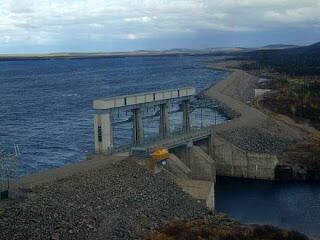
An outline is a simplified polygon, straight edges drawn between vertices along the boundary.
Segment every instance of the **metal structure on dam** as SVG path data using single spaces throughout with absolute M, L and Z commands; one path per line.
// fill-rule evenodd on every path
M 111 153 L 115 151 L 113 136 L 113 126 L 128 122 L 132 122 L 132 142 L 131 146 L 143 146 L 149 149 L 156 143 L 160 144 L 168 148 L 172 148 L 188 141 L 188 139 L 208 137 L 210 131 L 204 127 L 196 130 L 191 127 L 191 112 L 196 109 L 201 108 L 211 108 L 215 107 L 213 100 L 200 99 L 196 97 L 194 88 L 188 87 L 186 88 L 174 89 L 137 94 L 132 95 L 120 96 L 95 100 L 93 105 L 95 112 L 94 124 L 95 140 L 95 151 L 98 153 Z M 155 117 L 160 116 L 158 135 L 154 142 L 150 139 L 146 140 L 144 136 L 144 132 L 143 119 Z M 170 132 L 169 113 L 182 112 L 182 131 L 178 132 Z M 113 116 L 125 111 L 130 111 L 132 115 L 130 118 L 124 121 L 116 122 L 113 121 Z M 160 108 L 155 114 L 147 116 L 143 116 L 143 111 L 156 107 Z M 168 107 L 171 104 L 175 104 L 180 107 L 174 111 L 169 112 Z

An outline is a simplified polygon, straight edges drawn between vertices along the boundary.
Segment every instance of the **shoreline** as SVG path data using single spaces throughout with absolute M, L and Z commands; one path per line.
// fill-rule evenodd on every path
M 157 51 L 151 52 L 146 51 L 136 52 L 122 52 L 100 53 L 64 53 L 42 54 L 0 54 L 0 61 L 16 61 L 27 60 L 25 61 L 32 60 L 49 60 L 70 59 L 97 59 L 101 58 L 124 57 L 146 57 L 151 56 L 149 57 L 156 56 L 177 56 L 181 55 L 190 56 L 203 56 L 207 55 L 212 56 L 221 56 L 225 52 L 209 51 L 202 51 L 161 51 L 157 52 Z

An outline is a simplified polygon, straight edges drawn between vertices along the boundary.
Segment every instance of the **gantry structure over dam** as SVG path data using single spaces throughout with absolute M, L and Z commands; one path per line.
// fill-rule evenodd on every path
M 208 102 L 201 101 L 196 99 L 195 88 L 187 87 L 186 88 L 174 89 L 130 95 L 120 96 L 95 100 L 94 103 L 95 116 L 94 121 L 95 143 L 95 151 L 99 153 L 109 153 L 114 151 L 113 130 L 113 125 L 117 125 L 119 123 L 113 121 L 113 116 L 120 112 L 128 111 L 132 111 L 132 117 L 127 121 L 132 121 L 132 146 L 143 146 L 147 145 L 144 136 L 143 115 L 143 111 L 149 108 L 159 107 L 159 111 L 151 117 L 158 115 L 160 117 L 159 126 L 159 135 L 157 139 L 165 143 L 169 146 L 173 140 L 174 134 L 170 133 L 170 128 L 168 114 L 168 106 L 171 104 L 175 104 L 179 106 L 179 109 L 175 112 L 182 111 L 182 135 L 184 135 L 183 142 L 186 138 L 192 138 L 193 134 L 199 135 L 199 130 L 196 134 L 191 128 L 191 112 L 199 102 L 206 103 L 206 107 L 209 106 Z M 181 141 L 181 132 L 179 138 L 175 139 L 175 145 L 178 144 L 176 140 Z M 164 140 L 170 137 L 170 140 Z M 146 141 L 150 144 L 150 140 Z M 212 100 L 210 103 L 213 104 Z

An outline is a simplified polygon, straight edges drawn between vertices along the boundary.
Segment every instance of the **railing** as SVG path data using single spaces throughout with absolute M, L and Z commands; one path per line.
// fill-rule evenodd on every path
M 112 154 L 116 153 L 129 151 L 131 148 L 136 147 L 140 147 L 146 149 L 146 151 L 150 151 L 155 148 L 161 146 L 171 148 L 169 147 L 175 146 L 188 141 L 195 138 L 204 137 L 210 135 L 210 132 L 211 126 L 207 127 L 199 128 L 192 128 L 190 131 L 186 132 L 180 129 L 173 132 L 171 132 L 169 136 L 165 138 L 159 138 L 159 136 L 150 137 L 146 139 L 147 143 L 139 144 L 140 145 L 129 144 L 123 145 L 116 147 L 109 152 L 106 153 L 108 154 Z
M 181 129 L 175 130 L 177 131 L 170 132 L 170 135 L 164 138 L 160 138 L 159 136 L 156 136 L 145 138 L 145 143 L 137 145 L 131 143 L 118 146 L 116 146 L 110 150 L 107 154 L 111 154 L 130 151 L 134 147 L 140 147 L 151 151 L 151 149 L 161 146 L 169 148 L 180 143 L 182 144 L 190 140 L 195 138 L 209 135 L 210 133 L 211 126 L 205 127 L 202 126 L 202 110 L 201 113 L 201 127 L 195 128 L 194 126 L 190 131 L 186 132 Z M 191 102 L 191 111 L 198 109 L 206 108 L 213 109 L 217 109 L 217 105 L 216 102 L 210 99 L 203 98 L 199 98 L 198 100 Z M 113 125 L 119 125 L 125 123 L 131 122 L 130 117 L 129 119 L 122 121 L 117 122 L 113 122 Z M 151 118 L 159 115 L 159 112 L 155 112 L 154 114 L 142 117 L 143 119 L 147 118 Z M 181 112 L 182 109 L 174 110 L 168 112 L 170 113 Z M 217 124 L 216 113 L 214 117 L 215 122 L 213 125 Z

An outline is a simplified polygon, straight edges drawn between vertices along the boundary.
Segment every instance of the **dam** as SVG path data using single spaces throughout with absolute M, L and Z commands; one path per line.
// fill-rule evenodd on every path
M 215 106 L 215 101 L 200 94 L 196 94 L 195 88 L 187 87 L 186 88 L 172 89 L 129 95 L 98 99 L 94 101 L 93 106 L 95 113 L 94 119 L 95 147 L 96 154 L 119 154 L 122 152 L 128 152 L 131 157 L 140 157 L 149 158 L 154 151 L 160 147 L 168 149 L 170 153 L 165 170 L 170 172 L 175 178 L 177 183 L 187 190 L 192 195 L 196 195 L 204 200 L 203 195 L 207 195 L 208 208 L 214 209 L 214 184 L 216 180 L 216 175 L 221 176 L 237 177 L 254 179 L 275 180 L 275 169 L 278 163 L 277 156 L 270 154 L 248 152 L 239 148 L 218 135 L 215 131 L 215 125 L 193 128 L 190 115 L 195 109 L 204 108 L 210 108 Z M 130 111 L 131 115 L 126 122 L 132 122 L 132 142 L 128 145 L 115 148 L 113 144 L 113 126 L 121 123 L 113 121 L 113 115 L 125 111 Z M 144 135 L 143 118 L 151 118 L 159 115 L 158 137 L 151 139 L 146 139 Z M 170 123 L 168 117 L 170 113 L 168 106 L 174 104 L 179 107 L 175 110 L 182 112 L 181 127 L 181 131 L 170 132 Z M 158 108 L 154 115 L 143 117 L 143 112 L 156 107 Z M 207 190 L 207 194 L 199 193 L 199 186 L 208 185 L 207 182 L 211 183 L 209 187 L 205 187 Z M 193 194 L 197 187 L 198 194 Z
M 95 113 L 94 122 L 95 144 L 95 149 L 96 153 L 105 153 L 110 154 L 122 151 L 128 151 L 132 154 L 142 154 L 149 155 L 159 147 L 166 147 L 170 152 L 182 157 L 186 165 L 190 168 L 190 155 L 188 149 L 196 147 L 205 153 L 208 158 L 215 163 L 216 173 L 220 176 L 240 177 L 254 179 L 275 180 L 275 169 L 278 163 L 277 156 L 273 154 L 261 153 L 257 153 L 243 150 L 228 141 L 215 132 L 215 125 L 195 128 L 192 125 L 190 115 L 193 110 L 201 108 L 210 108 L 216 106 L 214 100 L 195 93 L 195 89 L 191 87 L 185 88 L 173 89 L 130 95 L 99 99 L 94 101 L 93 106 Z M 130 119 L 132 123 L 132 143 L 124 148 L 114 149 L 113 142 L 113 124 L 119 124 L 112 121 L 112 115 L 121 111 L 129 111 L 133 112 Z M 159 128 L 158 136 L 153 139 L 144 140 L 143 117 L 142 112 L 151 107 L 159 107 L 158 113 L 153 116 L 160 115 Z M 168 118 L 168 106 L 171 104 L 176 104 L 180 107 L 176 111 L 182 112 L 181 131 L 175 132 L 170 132 L 170 124 Z M 211 179 L 208 175 L 206 179 Z M 213 180 L 216 176 L 211 176 Z

